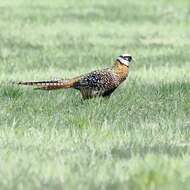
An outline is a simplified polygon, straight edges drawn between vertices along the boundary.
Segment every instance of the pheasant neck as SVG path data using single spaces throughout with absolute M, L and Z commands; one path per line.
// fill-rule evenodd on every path
M 126 65 L 119 63 L 121 62 L 116 61 L 112 68 L 112 69 L 115 74 L 119 79 L 121 82 L 125 80 L 128 75 L 128 67 Z

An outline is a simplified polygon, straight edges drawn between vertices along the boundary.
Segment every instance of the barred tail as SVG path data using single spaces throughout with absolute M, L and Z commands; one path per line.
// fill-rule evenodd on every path
M 19 82 L 16 84 L 21 85 L 27 85 L 36 87 L 36 89 L 49 90 L 55 90 L 60 89 L 64 88 L 63 89 L 71 88 L 75 85 L 74 84 L 77 80 L 77 78 L 73 78 L 75 79 L 63 80 L 58 80 L 44 81 L 28 82 Z

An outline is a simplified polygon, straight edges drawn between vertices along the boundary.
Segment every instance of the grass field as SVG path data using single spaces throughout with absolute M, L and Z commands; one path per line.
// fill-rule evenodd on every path
M 63 189 L 75 190 L 92 189 L 100 189 L 161 190 L 189 189 L 190 183 L 190 63 L 189 58 L 190 40 L 190 0 L 160 0 L 156 1 L 148 0 L 144 1 L 132 0 L 103 0 L 99 1 L 91 0 L 40 0 L 0 0 L 0 7 L 0 148 L 0 189 L 20 190 Z M 110 99 L 95 99 L 83 102 L 77 91 L 71 90 L 46 92 L 42 91 L 35 91 L 30 88 L 9 85 L 9 81 L 34 80 L 71 77 L 97 69 L 109 67 L 115 57 L 127 51 L 135 57 L 136 61 L 130 68 L 129 79 L 114 92 Z

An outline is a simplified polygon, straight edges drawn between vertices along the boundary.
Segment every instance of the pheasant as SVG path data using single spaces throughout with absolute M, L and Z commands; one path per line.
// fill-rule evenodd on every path
M 69 79 L 44 81 L 32 82 L 19 82 L 16 84 L 21 85 L 30 85 L 35 87 L 38 89 L 46 90 L 50 90 L 65 89 L 72 88 L 76 89 L 80 91 L 83 99 L 87 99 L 95 97 L 99 97 L 101 96 L 103 97 L 110 96 L 115 89 L 127 78 L 128 74 L 129 65 L 133 59 L 131 55 L 125 54 L 121 54 L 123 55 L 118 56 L 115 61 L 112 67 L 110 68 L 105 69 L 101 70 L 97 70 L 83 75 Z

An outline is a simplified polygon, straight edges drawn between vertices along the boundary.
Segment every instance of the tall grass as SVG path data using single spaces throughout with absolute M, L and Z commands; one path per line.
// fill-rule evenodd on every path
M 1 189 L 121 189 L 143 190 L 152 189 L 188 189 L 190 179 L 189 164 L 190 147 L 189 143 L 190 131 L 190 99 L 189 92 L 190 88 L 189 39 L 190 33 L 189 29 L 190 9 L 188 1 L 168 1 L 164 0 L 154 1 L 121 0 L 117 1 L 107 0 L 98 1 L 76 0 L 67 1 L 53 0 L 36 1 L 24 0 L 12 1 L 8 0 L 0 2 L 0 79 L 1 83 L 0 88 L 0 185 Z M 40 91 L 35 91 L 30 88 L 20 87 L 10 85 L 10 81 L 51 79 L 56 78 L 68 78 L 97 69 L 109 67 L 116 56 L 127 51 L 135 57 L 136 61 L 130 68 L 130 74 L 128 80 L 117 89 L 109 99 L 102 98 L 82 101 L 78 92 L 73 90 L 64 90 L 48 92 Z

